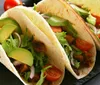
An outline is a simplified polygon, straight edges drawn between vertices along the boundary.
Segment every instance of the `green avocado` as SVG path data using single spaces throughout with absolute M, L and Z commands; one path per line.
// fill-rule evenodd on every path
M 95 26 L 96 22 L 96 18 L 94 17 L 90 14 L 86 19 L 87 22 Z
M 52 26 L 66 26 L 66 20 L 60 18 L 60 17 L 53 16 L 48 19 L 47 20 L 48 23 Z
M 11 51 L 8 55 L 9 57 L 19 61 L 30 66 L 34 65 L 33 64 L 33 59 L 34 59 L 30 51 L 27 50 L 23 48 L 16 48 L 15 50 Z
M 81 16 L 85 19 L 89 14 L 89 12 L 81 8 L 80 8 L 77 6 L 73 4 L 71 4 L 71 7 Z
M 68 20 L 65 20 L 61 18 L 56 16 L 54 16 L 50 17 L 48 20 L 47 18 L 47 22 L 51 25 L 49 26 L 62 26 L 62 29 L 68 33 L 74 36 L 75 37 L 77 37 L 77 32 L 72 25 Z
M 0 19 L 0 27 L 1 29 L 4 25 L 8 24 L 12 24 L 16 25 L 17 29 L 16 28 L 16 32 L 21 33 L 21 29 L 18 23 L 13 19 L 8 17 L 9 18 L 6 18 Z
M 17 27 L 16 25 L 12 24 L 7 24 L 3 26 L 0 30 L 0 43 L 3 43 L 12 33 Z

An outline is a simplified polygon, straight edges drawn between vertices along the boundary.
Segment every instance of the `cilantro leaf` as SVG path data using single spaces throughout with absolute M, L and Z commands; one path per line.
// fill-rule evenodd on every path
M 38 85 L 42 85 L 45 79 L 46 75 L 44 77 L 44 72 L 48 69 L 52 67 L 50 66 L 45 67 L 43 70 L 42 68 L 40 77 L 39 81 L 35 84 Z
M 36 73 L 40 72 L 44 65 L 47 64 L 48 60 L 48 57 L 43 53 L 42 52 L 38 53 L 36 51 L 34 58 L 35 56 L 34 61 L 35 71 Z

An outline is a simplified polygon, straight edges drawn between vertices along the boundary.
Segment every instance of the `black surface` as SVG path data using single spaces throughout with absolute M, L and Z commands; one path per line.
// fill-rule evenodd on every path
M 61 85 L 100 85 L 99 82 L 100 84 L 100 59 L 99 55 L 100 57 L 100 52 L 98 52 L 97 56 L 97 60 L 95 66 L 93 70 L 89 75 L 84 78 L 80 80 L 76 80 L 66 69 L 65 77 Z M 0 65 L 0 85 L 23 85 L 18 78 L 14 75 L 1 64 Z
M 94 68 L 89 75 L 84 78 L 80 80 L 76 80 L 66 69 L 65 77 L 61 85 L 100 85 L 100 52 L 97 52 L 96 63 Z M 0 85 L 23 85 L 18 78 L 14 75 L 1 64 L 0 65 Z M 33 2 L 36 2 L 40 0 L 24 0 L 22 1 L 26 4 L 25 5 L 29 6 L 33 6 Z M 2 4 L 4 0 L 0 0 L 0 14 L 3 13 L 3 7 L 2 9 L 3 5 L 4 4 Z

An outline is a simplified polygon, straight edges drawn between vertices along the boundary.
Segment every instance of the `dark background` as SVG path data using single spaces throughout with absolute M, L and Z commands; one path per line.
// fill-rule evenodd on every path
M 76 80 L 66 69 L 65 77 L 61 85 L 100 85 L 100 53 L 98 50 L 97 53 L 97 57 L 96 55 L 97 60 L 96 58 L 96 63 L 94 68 L 89 75 L 84 78 L 80 80 Z M 23 85 L 18 78 L 14 75 L 1 64 L 0 65 L 0 85 Z M 27 6 L 33 6 L 33 3 L 36 3 L 40 0 L 22 0 L 25 4 Z M 3 9 L 3 4 L 4 0 L 0 0 L 0 14 L 2 14 L 4 10 Z

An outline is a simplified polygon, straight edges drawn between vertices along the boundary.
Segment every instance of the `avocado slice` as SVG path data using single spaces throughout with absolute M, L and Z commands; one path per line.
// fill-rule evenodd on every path
M 87 22 L 95 26 L 96 22 L 96 18 L 94 17 L 90 14 L 86 19 Z
M 7 24 L 3 26 L 0 30 L 0 43 L 3 43 L 12 33 L 17 27 L 16 25 L 12 24 Z
M 66 21 L 66 26 L 62 27 L 63 30 L 67 32 L 67 33 L 72 35 L 72 36 L 76 38 L 78 35 L 77 31 L 75 30 L 72 24 L 73 23 L 71 23 L 68 21 Z
M 8 17 L 9 18 L 6 18 L 0 19 L 0 27 L 1 29 L 4 25 L 8 24 L 12 24 L 16 25 L 17 29 L 16 27 L 16 32 L 21 33 L 21 29 L 18 23 L 13 19 Z
M 73 4 L 71 4 L 71 7 L 81 16 L 85 19 L 89 14 L 89 12 L 85 10 L 80 8 L 77 6 Z
M 50 17 L 48 20 L 47 18 L 47 22 L 51 25 L 49 26 L 62 26 L 63 30 L 72 35 L 75 37 L 77 37 L 77 32 L 72 25 L 68 20 L 65 20 L 61 18 L 56 16 L 54 16 Z
M 66 26 L 66 20 L 60 18 L 55 16 L 53 16 L 48 19 L 47 20 L 48 23 L 52 26 Z
M 30 66 L 34 65 L 33 64 L 33 59 L 34 59 L 31 52 L 23 48 L 16 48 L 15 50 L 11 51 L 8 55 L 9 57 L 19 61 Z
M 92 14 L 100 16 L 100 0 L 66 0 L 72 3 L 82 7 L 82 8 L 86 8 L 86 9 L 90 10 L 90 11 Z

